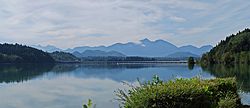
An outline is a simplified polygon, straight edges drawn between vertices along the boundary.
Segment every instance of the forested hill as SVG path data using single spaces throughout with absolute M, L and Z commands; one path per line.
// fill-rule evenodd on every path
M 201 61 L 201 63 L 206 65 L 207 64 L 249 64 L 250 62 L 250 29 L 244 29 L 246 30 L 236 33 L 238 34 L 233 34 L 225 39 L 226 40 L 223 40 L 209 52 L 203 55 Z
M 51 63 L 55 62 L 53 58 L 47 53 L 37 49 L 30 47 L 22 45 L 16 44 L 0 44 L 0 63 Z
M 50 56 L 57 62 L 64 63 L 62 62 L 69 63 L 75 63 L 80 62 L 80 59 L 70 53 L 55 51 L 57 52 L 50 53 Z

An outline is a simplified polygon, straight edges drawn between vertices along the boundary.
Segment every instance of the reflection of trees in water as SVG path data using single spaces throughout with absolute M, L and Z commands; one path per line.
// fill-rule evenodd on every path
M 54 72 L 59 73 L 70 72 L 75 70 L 81 66 L 80 64 L 56 64 L 51 71 Z
M 169 76 L 174 77 L 171 73 L 167 72 L 169 71 L 173 72 L 173 74 L 178 71 L 179 72 L 185 71 L 186 73 L 187 68 L 186 64 L 118 64 L 120 65 L 112 64 L 97 64 L 93 65 L 81 64 L 58 64 L 60 65 L 56 65 L 52 71 L 52 72 L 56 72 L 56 74 L 62 74 L 68 76 L 73 76 L 77 78 L 83 78 L 81 79 L 89 78 L 108 79 L 109 79 L 120 82 L 121 81 L 130 81 L 128 82 L 136 81 L 136 79 L 140 77 L 142 81 L 143 80 L 150 80 L 153 75 L 155 74 L 159 75 L 163 77 L 167 77 Z
M 194 64 L 188 64 L 188 68 L 189 70 L 193 70 L 194 68 Z
M 0 83 L 6 82 L 5 83 L 17 82 L 21 82 L 29 80 L 43 74 L 43 73 L 48 72 L 52 69 L 54 65 L 52 64 L 1 64 L 0 67 Z
M 151 64 L 121 64 L 117 65 L 113 64 L 100 64 L 102 65 L 98 64 L 94 65 L 78 64 L 58 64 L 54 66 L 52 70 L 54 72 L 68 72 L 73 71 L 79 68 L 92 69 L 138 69 L 143 68 L 158 67 L 163 66 L 165 65 Z
M 133 69 L 148 68 L 153 67 L 162 66 L 164 65 L 147 64 L 118 64 L 120 65 L 112 64 L 96 64 L 92 65 L 82 64 L 56 64 L 53 69 L 50 71 L 55 72 L 58 74 L 60 73 L 71 72 L 76 71 L 82 73 L 83 73 L 88 76 L 92 76 L 92 75 L 96 76 L 100 76 L 99 77 L 103 75 L 113 74 L 117 74 L 121 72 L 126 69 Z
M 216 65 L 212 65 L 214 66 L 202 67 L 204 71 L 205 70 L 209 71 L 209 72 L 217 77 L 236 77 L 236 78 L 238 85 L 241 89 L 242 90 L 246 92 L 250 92 L 250 65 L 238 65 L 232 66 Z
M 101 65 L 80 65 L 83 67 L 90 68 L 94 68 L 98 69 L 99 68 L 104 69 L 102 68 L 111 69 L 115 69 L 119 68 L 132 69 L 146 68 L 155 67 L 163 66 L 165 65 L 157 64 L 116 64 L 118 65 L 114 64 L 103 64 Z
M 53 67 L 52 71 L 55 72 L 65 72 L 72 71 L 76 69 L 81 67 L 84 68 L 90 68 L 101 69 L 105 68 L 109 69 L 120 68 L 136 68 L 134 69 L 141 68 L 150 67 L 154 67 L 157 65 L 152 65 L 136 64 L 131 64 L 117 65 L 103 64 L 99 65 L 98 64 L 96 65 L 77 64 L 57 64 Z
M 132 73 L 123 73 L 127 75 L 121 76 L 117 76 L 117 74 L 121 74 L 124 70 L 129 69 L 135 69 L 135 70 L 139 69 L 157 67 L 179 67 L 175 64 L 128 64 L 112 65 L 108 64 L 96 65 L 76 64 L 1 64 L 0 67 L 0 83 L 6 82 L 4 83 L 21 82 L 26 81 L 43 76 L 44 74 L 49 72 L 54 74 L 52 75 L 65 74 L 71 74 L 77 77 L 81 77 L 83 78 L 87 77 L 110 78 L 114 80 L 128 79 L 133 78 L 129 75 Z M 182 67 L 185 65 L 180 65 L 178 66 Z M 138 72 L 136 76 L 140 75 Z M 136 79 L 137 78 L 133 79 L 136 80 Z
M 1 64 L 0 67 L 0 83 L 6 82 L 4 83 L 20 82 L 27 81 L 42 75 L 45 73 L 50 72 L 54 72 L 57 74 L 69 72 L 71 72 L 75 70 L 80 68 L 83 69 L 89 69 L 93 71 L 87 72 L 89 71 L 85 71 L 85 73 L 90 74 L 99 74 L 120 72 L 122 70 L 126 68 L 143 68 L 152 66 L 154 65 L 91 65 L 73 64 L 30 64 Z M 98 71 L 97 73 L 92 70 L 102 70 L 102 72 Z

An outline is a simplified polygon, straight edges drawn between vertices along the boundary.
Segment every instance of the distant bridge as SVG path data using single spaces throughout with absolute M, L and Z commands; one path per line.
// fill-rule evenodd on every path
M 83 64 L 167 64 L 182 63 L 187 63 L 187 61 L 82 61 Z

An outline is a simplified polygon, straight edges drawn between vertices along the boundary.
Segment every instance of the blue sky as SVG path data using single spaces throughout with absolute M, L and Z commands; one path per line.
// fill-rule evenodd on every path
M 137 42 L 142 39 L 147 38 L 152 40 L 163 39 L 179 46 L 191 44 L 191 45 L 200 46 L 208 44 L 215 45 L 222 39 L 229 35 L 245 28 L 250 27 L 250 0 L 0 0 L 0 42 L 18 43 L 30 45 L 35 45 L 39 44 L 44 45 L 53 45 L 61 48 L 65 48 L 89 45 L 89 46 L 110 45 L 118 42 L 122 43 L 131 42 Z

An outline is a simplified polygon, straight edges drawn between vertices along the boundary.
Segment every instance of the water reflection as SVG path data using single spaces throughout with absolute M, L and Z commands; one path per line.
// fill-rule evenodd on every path
M 15 107 L 23 108 L 46 108 L 44 107 L 53 108 L 80 108 L 83 102 L 88 100 L 90 97 L 97 104 L 97 108 L 101 108 L 105 107 L 110 108 L 118 108 L 118 103 L 114 99 L 114 90 L 121 88 L 127 88 L 121 83 L 124 81 L 131 83 L 136 83 L 138 77 L 141 81 L 150 80 L 155 73 L 160 76 L 163 80 L 169 80 L 178 77 L 190 78 L 191 77 L 200 76 L 203 78 L 223 77 L 236 76 L 238 82 L 242 83 L 242 89 L 248 93 L 250 84 L 249 67 L 240 66 L 238 67 L 226 67 L 216 66 L 204 68 L 197 66 L 189 66 L 185 64 L 173 64 L 151 65 L 92 65 L 70 64 L 60 64 L 56 65 L 50 64 L 26 64 L 12 65 L 7 64 L 3 65 L 0 65 L 0 98 L 8 98 L 0 101 L 0 108 L 17 108 Z M 250 95 L 246 93 L 242 94 L 243 102 L 248 103 Z
M 180 64 L 150 65 L 92 65 L 70 64 L 59 64 L 55 65 L 51 64 L 22 64 L 14 65 L 7 64 L 3 65 L 0 65 L 0 83 L 6 82 L 5 83 L 21 82 L 31 80 L 37 78 L 51 78 L 59 76 L 57 75 L 73 76 L 79 78 L 88 78 L 92 77 L 100 79 L 104 79 L 106 78 L 111 79 L 117 81 L 136 81 L 137 78 L 141 78 L 143 80 L 150 80 L 152 76 L 156 74 L 160 76 L 165 80 L 173 79 L 174 78 L 179 77 L 183 77 L 187 78 L 196 76 L 200 74 L 204 74 L 206 78 L 207 77 L 211 77 L 209 74 L 203 73 L 200 67 L 196 66 L 192 67 L 192 69 L 186 68 L 188 67 L 184 64 Z
M 124 88 L 124 86 L 120 83 L 107 79 L 102 80 L 93 78 L 83 79 L 79 79 L 71 77 L 67 77 L 63 76 L 64 77 L 59 77 L 48 80 L 34 80 L 31 82 L 24 82 L 21 84 L 11 85 L 0 88 L 0 97 L 2 98 L 0 102 L 0 107 L 3 108 L 81 108 L 83 101 L 87 101 L 89 99 L 93 99 L 96 104 L 97 102 L 97 108 L 103 108 L 103 106 L 110 108 L 118 108 L 118 102 L 112 102 L 114 99 L 114 88 Z
M 49 72 L 54 66 L 54 64 L 14 64 L 4 64 L 0 65 L 0 83 L 8 83 L 17 82 L 21 82 L 25 81 L 30 80 L 41 75 L 46 72 Z
M 233 66 L 217 65 L 212 65 L 214 66 L 203 67 L 203 70 L 206 71 L 210 72 L 213 75 L 217 77 L 225 78 L 226 77 L 235 77 L 237 81 L 239 88 L 244 92 L 250 92 L 250 65 L 237 65 Z
M 194 64 L 188 64 L 188 66 L 189 70 L 193 70 L 194 68 Z

